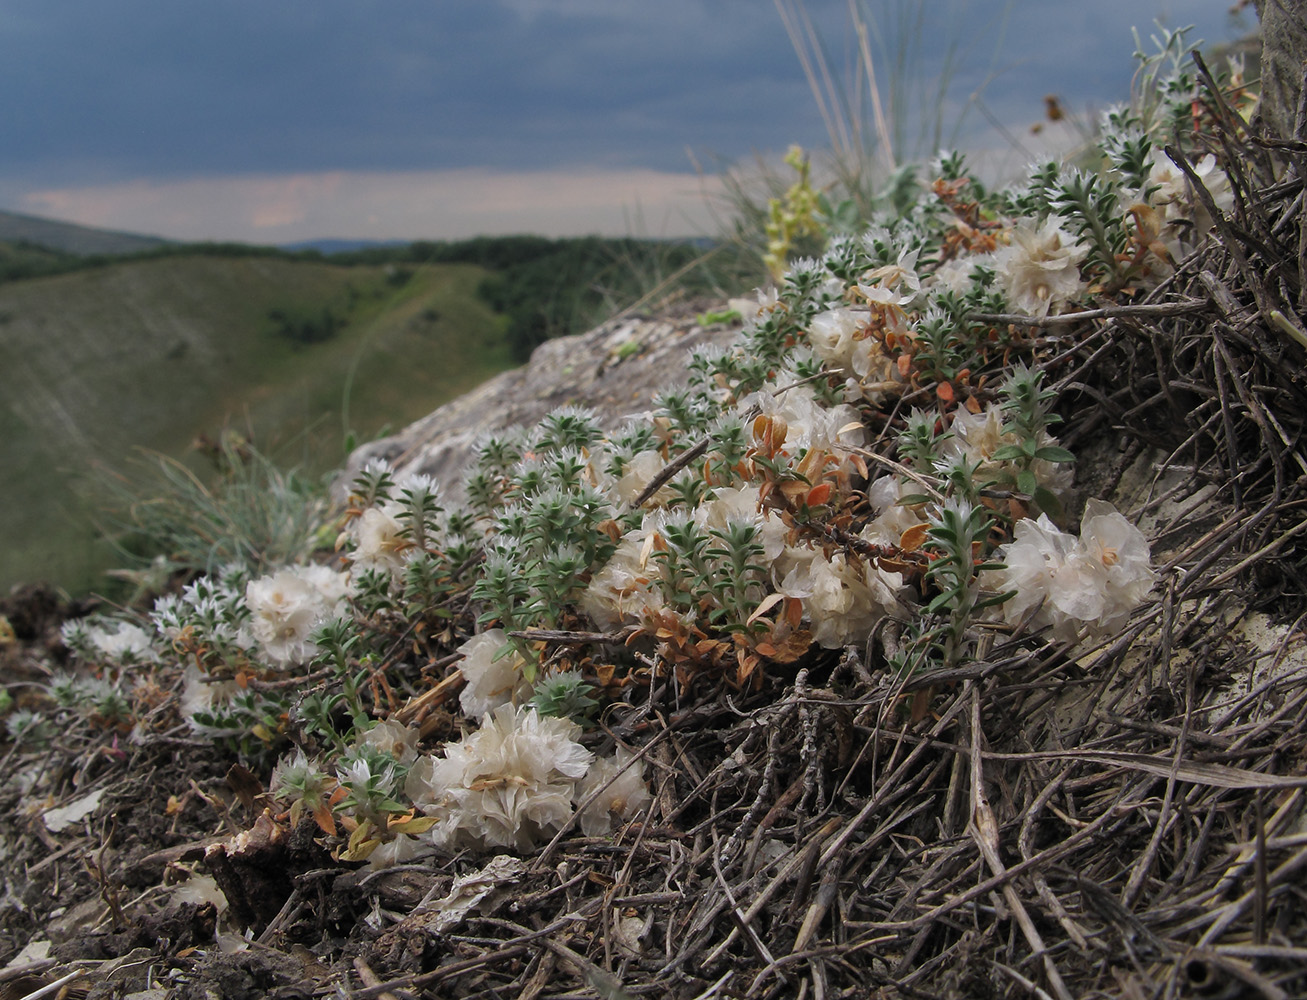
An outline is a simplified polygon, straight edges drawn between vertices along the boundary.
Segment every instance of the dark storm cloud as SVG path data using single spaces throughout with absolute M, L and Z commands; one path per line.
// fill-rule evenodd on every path
M 0 28 L 0 86 L 14 98 L 0 106 L 8 170 L 24 166 L 64 174 L 89 170 L 98 180 L 146 172 L 156 176 L 203 172 L 327 169 L 436 169 L 467 166 L 544 167 L 591 164 L 685 168 L 685 146 L 737 150 L 772 144 L 778 121 L 804 114 L 807 94 L 773 10 L 767 3 L 551 4 L 329 0 L 299 3 L 235 0 L 212 4 L 180 4 L 172 0 L 60 0 L 14 0 Z
M 773 6 L 765 0 L 662 0 L 658 3 L 434 0 L 178 3 L 174 0 L 11 0 L 1 31 L 0 83 L 8 96 L 0 115 L 10 166 L 76 164 L 107 172 L 344 169 L 433 169 L 470 166 L 644 165 L 666 169 L 684 167 L 684 147 L 715 148 L 728 155 L 821 137 L 805 84 Z M 943 64 L 942 51 L 953 40 L 959 87 L 970 93 L 992 68 L 1004 72 L 987 89 L 1005 106 L 1036 76 L 1049 88 L 1061 75 L 1070 89 L 1100 93 L 1129 72 L 1128 15 L 1147 4 L 935 3 L 904 5 L 924 12 L 922 23 L 882 16 L 886 34 L 919 32 L 924 72 Z M 847 55 L 843 2 L 809 2 L 838 67 Z
M 573 172 L 688 174 L 692 154 L 709 168 L 798 144 L 819 149 L 828 136 L 773 0 L 221 0 L 207 4 L 161 0 L 7 0 L 0 31 L 0 205 L 100 223 L 172 226 L 171 218 L 193 214 L 187 233 L 204 232 L 242 197 L 231 184 L 241 178 L 273 207 L 248 214 L 317 224 L 287 191 L 326 191 L 366 174 L 372 193 L 400 174 Z M 894 152 L 909 157 L 934 153 L 936 120 L 946 145 L 998 146 L 988 121 L 996 118 L 1019 142 L 1042 112 L 1044 93 L 1059 93 L 1072 112 L 1088 114 L 1129 95 L 1132 24 L 1196 21 L 1207 38 L 1228 38 L 1227 0 L 1098 0 L 1094 3 L 1054 4 L 1038 0 L 867 0 L 883 97 L 900 121 Z M 837 90 L 856 91 L 857 39 L 849 29 L 848 0 L 803 0 L 827 53 Z M 126 190 L 159 206 L 138 224 L 110 212 Z M 226 184 L 226 194 L 203 215 L 193 203 L 202 184 Z M 374 205 L 369 218 L 389 217 Z

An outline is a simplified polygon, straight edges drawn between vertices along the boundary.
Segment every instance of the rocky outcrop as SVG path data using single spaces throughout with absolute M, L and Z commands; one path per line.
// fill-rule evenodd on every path
M 619 316 L 586 333 L 549 341 L 537 348 L 526 366 L 500 374 L 392 436 L 361 446 L 351 455 L 339 484 L 345 486 L 370 458 L 387 459 L 399 474 L 422 473 L 434 476 L 446 490 L 457 492 L 477 438 L 487 433 L 519 425 L 532 426 L 553 409 L 569 404 L 590 407 L 607 430 L 648 412 L 657 392 L 684 383 L 691 351 L 704 345 L 729 343 L 738 331 L 738 324 L 699 325 L 694 307 L 683 306 L 653 316 Z M 698 303 L 698 308 L 720 308 L 721 304 Z
M 1260 116 L 1280 138 L 1302 138 L 1297 135 L 1296 120 L 1301 100 L 1302 81 L 1307 62 L 1307 3 L 1302 0 L 1257 0 L 1256 7 L 1260 18 L 1262 39 Z

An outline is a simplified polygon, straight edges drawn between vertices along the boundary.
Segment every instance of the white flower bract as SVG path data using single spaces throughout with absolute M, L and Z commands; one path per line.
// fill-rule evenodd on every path
M 417 757 L 418 730 L 406 725 L 393 718 L 379 722 L 367 730 L 358 740 L 359 746 L 367 746 L 387 754 L 403 765 L 411 764 Z
M 1080 277 L 1079 266 L 1088 254 L 1088 248 L 1076 241 L 1058 226 L 1056 218 L 1052 218 L 1037 230 L 1032 220 L 1021 220 L 1011 234 L 1011 245 L 995 253 L 996 279 L 1014 309 L 1028 315 L 1043 317 L 1058 307 L 1079 297 L 1086 286 Z
M 579 816 L 579 824 L 583 833 L 590 838 L 610 834 L 613 818 L 622 821 L 633 818 L 653 800 L 643 776 L 643 762 L 635 762 L 635 755 L 620 745 L 612 758 L 596 758 L 577 787 L 576 798 L 578 805 L 584 803 L 598 790 L 598 797 L 583 808 Z
M 649 526 L 651 517 L 646 515 L 645 526 L 624 535 L 606 564 L 594 574 L 579 601 L 582 610 L 593 618 L 599 627 L 609 629 L 628 621 L 635 621 L 656 614 L 665 604 L 661 591 L 653 581 L 657 574 L 657 567 L 649 567 L 650 540 L 653 530 Z
M 407 558 L 408 542 L 402 534 L 404 526 L 397 516 L 402 509 L 398 503 L 389 502 L 377 507 L 371 507 L 349 525 L 349 533 L 356 544 L 351 558 L 355 572 L 371 569 L 383 570 L 392 574 L 402 572 Z
M 504 629 L 491 629 L 468 640 L 457 649 L 464 656 L 457 666 L 467 682 L 460 695 L 460 706 L 464 714 L 479 721 L 495 710 L 529 694 L 530 688 L 521 671 L 522 661 L 517 653 L 508 651 L 509 640 Z
M 1155 157 L 1150 167 L 1148 186 L 1153 189 L 1151 203 L 1162 209 L 1167 222 L 1182 219 L 1195 220 L 1204 231 L 1213 221 L 1203 208 L 1190 181 L 1180 168 L 1164 153 Z M 1191 167 L 1195 175 L 1207 190 L 1218 208 L 1223 212 L 1231 211 L 1234 201 L 1233 194 L 1227 174 L 1216 166 L 1215 156 L 1208 154 Z
M 307 567 L 285 567 L 270 575 L 250 581 L 246 586 L 245 602 L 250 614 L 249 629 L 264 655 L 273 665 L 283 668 L 305 662 L 315 656 L 319 649 L 310 637 L 314 629 L 343 610 L 348 587 L 345 575 L 320 566 Z
M 443 757 L 420 758 L 409 773 L 405 791 L 423 812 L 438 819 L 431 832 L 433 843 L 445 848 L 499 846 L 526 850 L 561 827 L 572 815 L 577 783 L 589 768 L 594 756 L 574 740 L 581 729 L 570 720 L 541 716 L 532 708 L 504 706 L 492 713 L 478 730 L 445 747 Z
M 1046 515 L 1016 522 L 1013 542 L 999 549 L 997 556 L 1007 568 L 982 574 L 982 586 L 992 591 L 1016 591 L 1000 608 L 1004 619 L 1015 624 L 1032 614 L 1030 628 L 1048 627 L 1058 638 L 1075 639 L 1082 626 L 1092 634 L 1105 634 L 1121 627 L 1150 591 L 1157 577 L 1151 566 L 1148 543 L 1143 534 L 1108 503 L 1091 498 L 1083 515 L 1079 539 L 1059 530 Z
M 790 568 L 777 589 L 787 597 L 800 598 L 811 624 L 814 639 L 825 648 L 837 648 L 850 643 L 863 641 L 875 623 L 897 607 L 896 592 L 902 582 L 900 574 L 883 572 L 839 551 L 828 557 L 819 549 L 792 547 L 786 550 L 785 559 Z

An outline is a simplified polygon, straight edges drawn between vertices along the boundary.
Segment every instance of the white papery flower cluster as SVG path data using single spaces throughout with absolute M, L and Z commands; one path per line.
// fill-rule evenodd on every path
M 658 563 L 651 560 L 653 537 L 666 525 L 669 515 L 665 509 L 656 508 L 645 514 L 640 528 L 627 532 L 610 558 L 594 575 L 580 598 L 581 609 L 601 628 L 610 629 L 623 624 L 651 620 L 665 608 L 666 602 L 657 581 L 661 571 Z M 690 512 L 689 517 L 704 528 L 724 530 L 731 521 L 752 523 L 757 530 L 757 540 L 763 547 L 763 562 L 773 566 L 785 548 L 786 529 L 779 519 L 766 516 L 760 509 L 759 490 L 753 483 L 736 487 L 718 487 L 709 499 Z
M 652 801 L 643 777 L 643 767 L 622 747 L 613 758 L 597 758 L 576 741 L 581 728 L 569 720 L 540 715 L 532 708 L 504 705 L 488 716 L 478 730 L 444 746 L 443 756 L 420 757 L 409 772 L 404 792 L 424 814 L 437 818 L 429 837 L 437 847 L 448 849 L 496 846 L 527 850 L 553 835 L 573 816 L 575 808 L 599 792 L 578 817 L 582 831 L 589 837 L 609 834 L 613 818 L 628 821 Z
M 863 641 L 876 622 L 888 614 L 903 612 L 896 595 L 903 582 L 900 574 L 887 572 L 858 558 L 839 552 L 827 556 L 820 548 L 792 547 L 786 549 L 784 561 L 789 567 L 777 590 L 788 597 L 801 599 L 812 626 L 813 638 L 825 648 L 836 648 Z
M 407 509 L 401 499 L 406 491 L 418 492 L 437 499 L 441 493 L 433 477 L 420 474 L 411 474 L 395 479 L 391 497 L 380 500 L 349 521 L 340 542 L 349 542 L 348 551 L 352 575 L 356 576 L 368 570 L 376 570 L 395 576 L 401 575 L 415 551 L 412 541 L 406 531 L 409 526 L 402 514 Z M 389 464 L 381 460 L 372 460 L 363 469 L 365 476 L 390 472 Z
M 964 294 L 972 289 L 975 281 L 976 267 L 993 264 L 993 256 L 989 254 L 974 254 L 948 260 L 939 266 L 934 273 L 931 288 L 941 288 L 959 294 Z
M 198 667 L 193 664 L 188 664 L 183 674 L 183 687 L 180 709 L 182 714 L 194 728 L 202 728 L 194 720 L 197 715 L 210 712 L 223 706 L 240 690 L 239 685 L 234 681 L 215 682 L 202 673 Z
M 457 649 L 464 657 L 457 665 L 466 682 L 460 696 L 460 707 L 466 716 L 480 721 L 497 709 L 530 697 L 531 687 L 522 674 L 523 661 L 520 655 L 509 650 L 510 643 L 505 630 L 496 628 L 472 637 Z
M 645 526 L 625 534 L 613 554 L 601 569 L 595 573 L 579 600 L 580 607 L 600 628 L 611 629 L 627 621 L 636 621 L 655 615 L 665 604 L 660 590 L 652 583 L 658 569 L 649 565 L 651 540 L 654 529 L 649 526 L 654 519 L 654 512 L 645 516 Z
M 347 530 L 355 545 L 351 554 L 352 566 L 356 572 L 373 569 L 395 574 L 402 572 L 406 559 L 408 543 L 401 533 L 404 527 L 398 516 L 403 507 L 397 502 L 390 501 L 370 508 L 352 522 Z
M 979 465 L 976 475 L 981 482 L 995 475 L 1004 463 L 995 463 L 991 458 L 1001 446 L 1020 443 L 1018 436 L 1012 433 L 1004 434 L 1002 430 L 1005 419 L 1000 403 L 991 403 L 978 413 L 972 413 L 964 407 L 957 408 L 953 416 L 950 427 L 952 435 L 940 445 L 940 457 L 945 460 L 961 457 Z M 1067 497 L 1073 482 L 1073 471 L 1069 464 L 1052 462 L 1036 459 L 1031 464 L 1031 470 L 1040 484 L 1060 499 Z M 1040 432 L 1036 443 L 1040 447 L 1057 444 L 1057 438 L 1045 430 Z
M 858 411 L 848 404 L 824 406 L 799 374 L 788 366 L 776 376 L 776 385 L 782 388 L 781 392 L 763 391 L 751 394 L 740 401 L 739 410 L 744 413 L 756 407 L 763 415 L 784 420 L 787 428 L 785 448 L 792 456 L 804 451 L 832 452 L 847 454 L 849 449 L 866 445 L 867 434 Z
M 1154 188 L 1150 200 L 1153 205 L 1162 209 L 1165 219 L 1169 222 L 1185 219 L 1195 222 L 1204 233 L 1213 221 L 1203 207 L 1192 184 L 1180 168 L 1164 153 L 1157 153 L 1151 164 L 1148 179 L 1148 188 Z M 1209 153 L 1190 167 L 1222 212 L 1229 212 L 1233 208 L 1234 196 L 1227 174 L 1216 165 L 1215 157 Z
M 1011 233 L 1011 244 L 997 251 L 994 257 L 997 283 L 1017 311 L 1032 316 L 1043 317 L 1080 297 L 1086 287 L 1080 276 L 1079 266 L 1088 254 L 1088 248 L 1074 239 L 1059 226 L 1057 218 L 1051 218 L 1038 228 L 1032 220 L 1021 219 Z
M 1155 583 L 1157 573 L 1151 568 L 1149 546 L 1143 534 L 1109 503 L 1092 498 L 1087 504 L 1078 538 L 1059 530 L 1046 515 L 1016 522 L 1013 541 L 997 550 L 996 556 L 1007 568 L 982 574 L 981 586 L 997 592 L 1015 591 L 1015 595 L 999 607 L 1004 620 L 1017 624 L 1033 612 L 1029 627 L 1035 629 L 1047 627 L 1059 638 L 1074 640 L 1083 628 L 1093 635 L 1102 635 L 1122 627 L 1133 610 L 1141 604 Z
M 404 791 L 423 812 L 438 819 L 430 834 L 435 845 L 445 848 L 499 846 L 525 850 L 558 830 L 571 816 L 578 785 L 595 759 L 576 739 L 581 729 L 571 720 L 540 716 L 533 708 L 505 705 L 495 710 L 476 731 L 445 746 L 442 757 L 420 757 L 410 770 Z
M 621 476 L 609 485 L 609 494 L 615 501 L 628 504 L 634 501 L 666 464 L 665 459 L 656 450 L 648 449 L 634 455 L 626 465 Z M 664 500 L 671 492 L 664 486 L 655 499 Z
M 417 757 L 418 730 L 391 718 L 376 723 L 358 738 L 357 745 L 361 747 L 368 747 L 391 756 L 401 765 L 410 765 Z
M 652 801 L 652 796 L 643 777 L 643 764 L 637 763 L 635 755 L 619 745 L 613 758 L 596 758 L 577 787 L 576 798 L 578 805 L 590 802 L 580 811 L 579 822 L 582 832 L 588 837 L 603 837 L 611 831 L 613 820 L 624 821 L 644 811 Z M 593 801 L 588 801 L 597 794 Z
M 65 645 L 87 659 L 103 660 L 122 666 L 129 666 L 157 662 L 158 656 L 148 632 L 133 623 L 105 618 L 93 620 L 69 620 L 60 627 Z
M 874 403 L 886 398 L 888 390 L 900 388 L 904 381 L 892 358 L 887 356 L 879 340 L 866 334 L 871 319 L 869 310 L 847 307 L 839 307 L 816 314 L 808 328 L 808 340 L 815 355 L 831 370 L 843 369 L 851 390 L 850 399 L 864 398 Z
M 265 658 L 273 665 L 282 669 L 305 662 L 318 653 L 318 646 L 310 640 L 313 630 L 325 621 L 345 613 L 349 587 L 348 575 L 321 565 L 283 567 L 274 573 L 251 581 L 246 585 L 245 602 L 249 612 L 249 631 Z

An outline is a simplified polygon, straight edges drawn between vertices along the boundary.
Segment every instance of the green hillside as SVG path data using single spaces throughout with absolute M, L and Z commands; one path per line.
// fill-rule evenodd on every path
M 110 255 L 132 254 L 166 245 L 170 242 L 161 238 L 94 228 L 33 216 L 0 210 L 0 240 L 9 243 L 24 243 L 63 252 L 81 255 L 97 254 Z
M 469 264 L 346 266 L 281 258 L 182 255 L 128 261 L 94 269 L 0 285 L 0 362 L 5 388 L 0 410 L 0 497 L 7 514 L 0 550 L 0 589 L 22 580 L 49 579 L 75 591 L 97 585 L 110 557 L 91 529 L 83 492 L 92 466 L 119 468 L 141 447 L 181 456 L 201 432 L 214 436 L 226 425 L 251 434 L 262 449 L 315 471 L 327 471 L 341 460 L 347 431 L 364 438 L 416 418 L 511 364 L 502 333 L 504 322 L 475 293 L 488 271 Z

